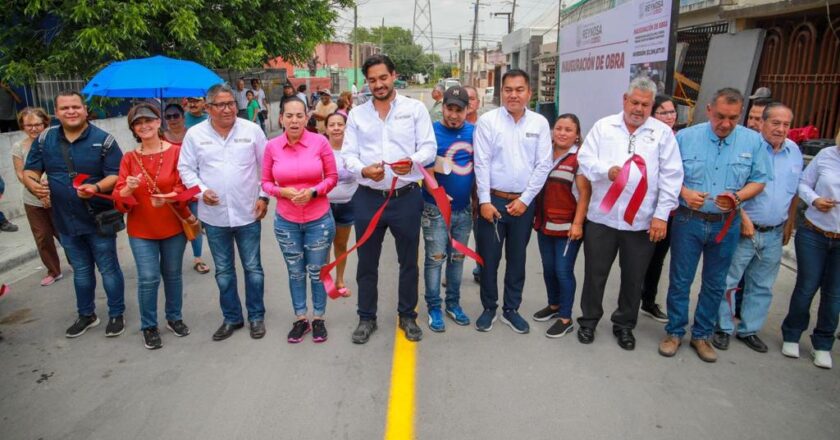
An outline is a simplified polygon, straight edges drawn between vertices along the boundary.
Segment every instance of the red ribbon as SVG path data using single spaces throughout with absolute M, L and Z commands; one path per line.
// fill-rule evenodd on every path
M 720 243 L 724 239 L 728 232 L 735 218 L 737 211 L 737 202 L 733 194 L 728 193 L 724 193 L 717 196 L 717 198 L 726 198 L 731 200 L 733 204 L 733 209 L 729 213 L 726 219 L 722 228 L 719 232 L 715 239 L 715 243 Z
M 78 190 L 81 185 L 91 176 L 83 173 L 78 173 L 71 183 L 74 189 Z M 95 191 L 85 190 L 84 192 L 103 199 L 108 200 L 113 202 L 114 200 L 113 196 L 96 192 Z M 127 205 L 136 205 L 139 203 L 132 196 L 128 196 L 130 197 L 122 198 L 122 202 Z
M 735 313 L 733 303 L 733 299 L 732 294 L 742 289 L 735 287 L 734 288 L 728 289 L 725 293 L 725 298 L 729 306 L 730 312 L 732 319 L 734 319 Z
M 8 293 L 10 290 L 9 286 L 7 284 L 4 284 L 0 285 L 0 297 L 1 297 Z
M 631 165 L 635 163 L 641 174 L 641 178 L 637 187 L 631 197 L 623 217 L 626 223 L 632 225 L 637 213 L 646 194 L 647 190 L 646 164 L 644 160 L 641 156 L 634 154 L 631 158 L 626 161 L 622 167 L 620 173 L 610 187 L 601 203 L 599 208 L 601 212 L 607 213 L 611 210 L 626 187 L 629 179 Z
M 335 299 L 345 295 L 347 288 L 337 289 L 330 274 L 331 270 L 367 241 L 375 230 L 395 190 L 398 177 L 395 176 L 392 180 L 389 192 L 384 202 L 372 217 L 364 233 L 351 248 L 331 262 L 322 267 L 320 271 L 320 278 L 329 297 Z M 483 260 L 475 251 L 451 237 L 451 204 L 444 190 L 424 167 L 417 165 L 424 177 L 424 183 L 435 200 L 447 226 L 448 232 L 453 248 L 475 260 L 479 264 L 483 266 Z M 382 161 L 383 165 L 393 166 L 398 165 L 409 165 L 411 161 L 401 161 L 390 163 Z

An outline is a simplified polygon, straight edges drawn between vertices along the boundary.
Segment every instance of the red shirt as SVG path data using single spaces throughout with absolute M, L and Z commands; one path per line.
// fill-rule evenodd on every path
M 116 210 L 127 213 L 127 232 L 129 236 L 139 238 L 156 240 L 169 238 L 183 232 L 181 222 L 171 209 L 165 206 L 157 208 L 151 205 L 151 196 L 153 192 L 149 187 L 146 177 L 137 161 L 139 156 L 152 181 L 157 174 L 157 187 L 161 193 L 175 192 L 180 193 L 186 189 L 181 181 L 177 168 L 179 157 L 180 147 L 173 145 L 161 153 L 141 156 L 137 150 L 125 154 L 121 161 L 118 180 L 113 192 Z M 119 194 L 126 185 L 127 176 L 140 176 L 141 180 L 140 186 L 134 190 L 133 196 L 139 204 L 132 206 L 125 204 Z M 191 214 L 185 203 L 173 203 L 172 205 L 184 219 L 188 218 Z M 161 163 L 161 154 L 163 158 Z
M 286 133 L 269 141 L 265 149 L 262 173 L 262 187 L 264 192 L 278 197 L 277 213 L 289 222 L 304 223 L 318 219 L 326 214 L 330 207 L 327 195 L 337 184 L 338 176 L 334 154 L 328 140 L 320 134 L 304 131 L 300 139 L 295 144 L 289 145 Z M 280 187 L 292 187 L 296 189 L 309 189 L 314 188 L 317 192 L 317 196 L 301 207 L 296 205 L 290 200 L 279 196 Z

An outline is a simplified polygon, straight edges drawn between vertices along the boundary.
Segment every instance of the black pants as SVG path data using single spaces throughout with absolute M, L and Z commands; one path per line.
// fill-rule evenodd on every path
M 658 287 L 665 259 L 670 249 L 671 235 L 671 227 L 673 223 L 673 217 L 670 217 L 667 224 L 667 231 L 666 238 L 656 243 L 654 247 L 654 252 L 647 269 L 643 283 L 641 301 L 642 307 L 652 307 L 656 302 L 656 298 L 658 291 Z
M 390 229 L 395 240 L 399 267 L 398 298 L 398 312 L 401 317 L 416 317 L 415 309 L 418 301 L 418 284 L 419 280 L 418 251 L 420 236 L 420 222 L 423 206 L 423 200 L 420 188 L 415 186 L 412 190 L 391 199 L 379 223 L 366 243 L 358 248 L 357 284 L 359 289 L 357 312 L 362 320 L 375 320 L 377 315 L 379 262 L 386 229 Z M 355 218 L 354 222 L 357 241 L 361 238 L 375 213 L 386 200 L 381 192 L 360 185 L 352 200 Z
M 585 271 L 581 302 L 582 316 L 577 320 L 580 326 L 594 329 L 603 315 L 602 301 L 607 280 L 615 258 L 618 253 L 621 272 L 621 284 L 619 292 L 618 307 L 612 315 L 613 329 L 627 328 L 633 330 L 637 321 L 641 296 L 641 287 L 647 267 L 654 250 L 654 243 L 650 242 L 648 231 L 621 231 L 595 222 L 586 222 L 584 243 Z
M 531 236 L 534 214 L 534 203 L 532 203 L 522 215 L 517 217 L 512 216 L 507 213 L 505 206 L 510 201 L 491 195 L 491 202 L 502 216 L 495 225 L 485 220 L 479 216 L 475 221 L 475 232 L 477 251 L 484 260 L 484 266 L 480 272 L 480 296 L 484 309 L 496 310 L 498 306 L 498 286 L 497 277 L 503 246 L 505 251 L 506 265 L 504 280 L 504 295 L 503 310 L 518 310 L 521 303 L 525 280 L 526 250 Z

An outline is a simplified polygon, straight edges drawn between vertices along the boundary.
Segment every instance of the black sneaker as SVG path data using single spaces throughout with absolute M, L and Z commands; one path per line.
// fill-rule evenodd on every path
M 375 320 L 370 320 L 360 319 L 358 324 L 352 335 L 352 342 L 356 344 L 363 344 L 367 343 L 370 337 L 377 329 L 377 324 Z
M 162 341 L 157 327 L 150 327 L 142 330 L 145 349 L 146 348 L 150 350 L 158 349 L 162 347 Z
M 546 331 L 545 335 L 549 338 L 560 338 L 567 334 L 571 333 L 574 328 L 573 322 L 570 318 L 569 322 L 565 323 L 561 320 L 557 319 L 555 323 Z
M 318 343 L 323 342 L 327 340 L 327 331 L 325 325 L 325 321 L 322 319 L 313 319 L 312 324 L 313 342 Z
M 178 320 L 176 321 L 167 321 L 166 328 L 171 331 L 176 335 L 174 336 L 182 337 L 186 336 L 190 334 L 190 330 L 186 324 L 184 324 L 183 320 Z
M 110 318 L 108 323 L 106 327 L 105 336 L 108 337 L 115 337 L 120 335 L 124 333 L 125 329 L 124 319 L 122 315 L 116 317 Z
M 654 304 L 650 306 L 642 306 L 641 309 L 642 314 L 650 317 L 656 321 L 663 323 L 668 323 L 668 317 L 660 308 L 658 304 Z
M 0 230 L 1 230 L 5 232 L 14 232 L 18 231 L 19 227 L 16 225 L 7 220 L 3 221 L 5 222 L 0 223 Z
M 544 322 L 559 317 L 559 309 L 553 309 L 549 306 L 546 307 L 534 313 L 532 317 L 535 321 Z
M 307 319 L 300 319 L 295 321 L 292 330 L 288 333 L 287 340 L 290 343 L 298 343 L 302 341 L 305 334 L 309 333 L 311 331 L 311 327 Z
M 97 314 L 91 314 L 93 315 L 85 316 L 79 315 L 78 319 L 67 329 L 65 334 L 67 338 L 74 338 L 78 337 L 82 335 L 89 329 L 99 325 L 100 321 L 96 315 Z

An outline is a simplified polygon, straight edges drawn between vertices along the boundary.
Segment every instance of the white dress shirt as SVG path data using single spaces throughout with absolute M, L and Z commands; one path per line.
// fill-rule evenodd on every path
M 393 177 L 398 177 L 397 188 L 422 180 L 422 175 L 416 164 L 427 166 L 434 161 L 437 151 L 437 146 L 430 118 L 425 106 L 419 101 L 396 94 L 386 118 L 382 120 L 374 106 L 374 98 L 350 110 L 341 153 L 347 169 L 357 176 L 359 184 L 378 190 L 389 190 Z M 395 162 L 408 156 L 415 163 L 410 172 L 404 175 L 395 175 L 389 166 L 385 165 L 385 178 L 378 182 L 362 177 L 362 169 L 372 164 L 382 162 Z
M 679 148 L 672 130 L 662 122 L 650 116 L 632 135 L 628 132 L 622 112 L 601 119 L 596 122 L 586 137 L 578 155 L 580 168 L 586 178 L 591 181 L 592 195 L 587 216 L 588 220 L 619 230 L 641 231 L 649 229 L 653 217 L 667 222 L 671 211 L 677 208 L 679 192 L 683 181 L 683 168 Z M 633 136 L 633 152 L 643 158 L 646 165 L 648 189 L 632 225 L 627 224 L 623 218 L 629 202 L 641 179 L 641 174 L 636 165 L 632 165 L 627 185 L 611 210 L 604 214 L 599 207 L 613 182 L 608 179 L 609 169 L 615 166 L 621 167 L 633 155 L 629 145 Z
M 490 203 L 490 189 L 506 192 L 521 193 L 519 199 L 528 206 L 541 190 L 549 173 L 554 166 L 550 128 L 547 120 L 541 115 L 526 109 L 524 114 L 517 123 L 513 117 L 503 106 L 482 115 L 477 122 L 474 137 L 474 163 L 479 203 Z
M 209 119 L 194 126 L 187 131 L 181 147 L 178 169 L 181 178 L 186 187 L 200 186 L 197 218 L 206 223 L 218 227 L 236 227 L 253 223 L 256 219 L 254 209 L 259 196 L 267 196 L 260 188 L 263 157 L 267 140 L 259 125 L 241 118 L 237 118 L 227 138 L 223 138 L 212 126 Z M 210 207 L 203 202 L 202 193 L 210 188 L 219 196 L 219 204 Z
M 808 206 L 805 216 L 812 224 L 825 231 L 840 233 L 840 146 L 830 146 L 822 149 L 811 161 L 801 176 L 798 188 L 800 197 Z M 813 201 L 820 197 L 834 200 L 839 203 L 827 212 L 821 212 L 813 207 Z

